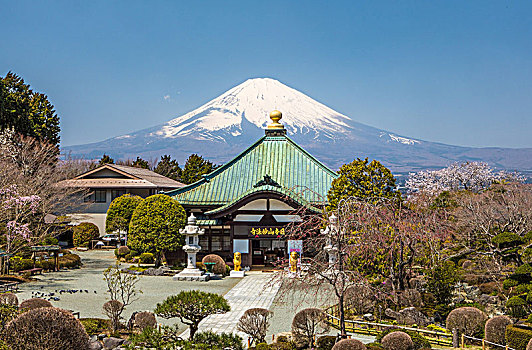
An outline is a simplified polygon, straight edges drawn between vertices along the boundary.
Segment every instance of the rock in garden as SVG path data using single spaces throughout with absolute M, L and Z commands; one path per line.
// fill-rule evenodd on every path
M 108 337 L 110 338 L 105 338 L 103 341 L 105 350 L 106 349 L 114 349 L 121 345 L 124 341 L 124 339 L 113 337 Z
M 104 347 L 103 346 L 99 341 L 92 341 L 92 339 L 89 343 L 89 350 L 100 350 Z
M 398 323 L 407 325 L 411 325 L 415 324 L 420 326 L 424 326 L 429 325 L 430 321 L 426 315 L 425 315 L 415 307 L 409 307 L 399 311 L 397 319 Z

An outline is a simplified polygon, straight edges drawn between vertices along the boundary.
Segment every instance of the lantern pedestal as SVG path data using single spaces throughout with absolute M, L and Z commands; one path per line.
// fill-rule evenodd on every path
M 196 253 L 202 249 L 199 245 L 199 237 L 197 236 L 204 234 L 204 229 L 202 229 L 196 225 L 196 219 L 192 213 L 187 221 L 185 228 L 180 230 L 181 234 L 185 235 L 185 240 L 186 244 L 183 246 L 183 250 L 187 253 L 187 267 L 179 273 L 174 276 L 173 280 L 202 281 L 209 281 L 210 276 L 196 267 Z

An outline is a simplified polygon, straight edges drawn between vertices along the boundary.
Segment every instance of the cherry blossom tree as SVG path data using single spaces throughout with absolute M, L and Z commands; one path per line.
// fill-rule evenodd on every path
M 406 182 L 406 187 L 409 193 L 413 193 L 423 191 L 436 195 L 444 191 L 468 190 L 477 193 L 490 187 L 493 183 L 510 182 L 522 182 L 526 179 L 519 173 L 503 171 L 495 172 L 486 162 L 468 162 L 460 163 L 456 162 L 445 168 L 438 170 L 426 170 L 415 173 L 410 173 L 409 177 Z

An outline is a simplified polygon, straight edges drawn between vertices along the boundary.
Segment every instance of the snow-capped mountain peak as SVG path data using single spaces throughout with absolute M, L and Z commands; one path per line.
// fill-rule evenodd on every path
M 224 131 L 234 137 L 243 134 L 242 125 L 244 120 L 260 128 L 264 128 L 271 122 L 268 117 L 270 112 L 275 109 L 281 110 L 283 114 L 282 122 L 289 134 L 303 134 L 314 133 L 316 138 L 321 136 L 329 138 L 348 133 L 350 128 L 349 124 L 350 118 L 333 110 L 298 91 L 270 78 L 257 78 L 247 80 L 214 99 L 194 110 L 184 115 L 171 120 L 164 125 L 158 130 L 152 132 L 153 136 L 172 138 L 183 136 L 197 137 L 197 139 L 219 139 L 219 132 Z

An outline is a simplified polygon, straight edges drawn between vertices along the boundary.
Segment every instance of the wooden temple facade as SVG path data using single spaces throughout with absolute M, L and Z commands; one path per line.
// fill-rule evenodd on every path
M 198 224 L 205 229 L 205 234 L 200 237 L 201 250 L 198 257 L 211 253 L 220 255 L 228 262 L 232 260 L 233 253 L 239 251 L 242 255 L 242 266 L 264 266 L 273 265 L 277 260 L 287 257 L 287 242 L 285 236 L 288 224 L 302 220 L 298 214 L 302 207 L 307 211 L 320 212 L 326 200 L 327 193 L 336 174 L 286 136 L 286 129 L 279 122 L 282 116 L 279 111 L 273 111 L 270 116 L 273 121 L 265 131 L 265 135 L 236 157 L 197 182 L 166 193 L 178 201 L 185 209 L 189 215 L 194 212 Z

